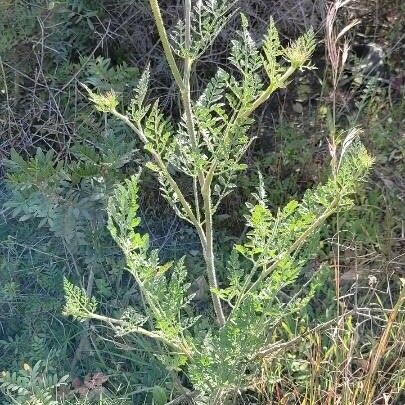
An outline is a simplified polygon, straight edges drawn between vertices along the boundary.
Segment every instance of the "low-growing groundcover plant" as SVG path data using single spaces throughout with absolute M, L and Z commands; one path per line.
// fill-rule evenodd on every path
M 162 193 L 179 217 L 191 224 L 197 233 L 201 244 L 215 320 L 195 308 L 184 258 L 175 262 L 161 263 L 157 251 L 150 250 L 148 235 L 139 233 L 138 202 L 140 175 L 134 175 L 118 186 L 108 203 L 108 229 L 126 257 L 128 270 L 136 280 L 140 294 L 139 307 L 124 308 L 120 318 L 107 317 L 98 312 L 96 300 L 65 279 L 66 304 L 64 313 L 82 321 L 94 320 L 108 323 L 119 335 L 136 334 L 154 341 L 161 361 L 169 369 L 181 376 L 180 380 L 201 402 L 222 403 L 255 386 L 264 359 L 279 351 L 269 337 L 285 318 L 302 310 L 315 294 L 325 274 L 321 268 L 304 284 L 299 282 L 300 271 L 318 253 L 322 228 L 329 216 L 353 207 L 352 196 L 361 182 L 365 179 L 373 161 L 358 138 L 359 130 L 355 128 L 331 143 L 331 174 L 326 182 L 305 193 L 302 201 L 292 201 L 274 214 L 270 210 L 262 181 L 248 206 L 247 224 L 249 229 L 243 242 L 234 246 L 227 266 L 225 279 L 218 280 L 214 242 L 214 219 L 221 200 L 235 189 L 235 175 L 246 168 L 242 160 L 253 138 L 249 133 L 254 122 L 252 115 L 275 91 L 286 86 L 296 71 L 306 69 L 316 44 L 313 32 L 308 32 L 286 46 L 282 46 L 274 22 L 270 21 L 268 31 L 259 47 L 249 35 L 247 18 L 241 15 L 241 30 L 231 44 L 229 63 L 238 71 L 233 75 L 220 67 L 196 101 L 192 99 L 190 80 L 195 63 L 210 46 L 223 26 L 233 14 L 233 3 L 219 0 L 198 1 L 193 8 L 190 0 L 185 1 L 184 18 L 168 36 L 157 0 L 149 0 L 166 58 L 178 88 L 182 111 L 179 123 L 175 125 L 161 112 L 158 101 L 148 105 L 146 101 L 150 68 L 145 69 L 137 85 L 129 109 L 121 111 L 116 93 L 98 94 L 87 88 L 91 99 L 99 111 L 110 114 L 126 123 L 143 144 L 149 160 L 145 165 L 156 174 Z

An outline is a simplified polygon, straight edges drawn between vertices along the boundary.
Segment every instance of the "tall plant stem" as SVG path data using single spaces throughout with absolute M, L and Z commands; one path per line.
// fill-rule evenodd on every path
M 198 138 L 196 133 L 191 100 L 191 88 L 190 83 L 191 71 L 194 60 L 188 55 L 184 60 L 183 88 L 180 88 L 183 107 L 185 111 L 185 116 L 187 131 L 190 137 L 192 149 L 198 154 Z M 190 50 L 192 41 L 191 34 L 191 0 L 185 0 L 185 45 L 188 53 Z M 199 182 L 201 188 L 204 182 L 204 177 L 202 172 L 199 169 L 197 175 Z M 196 206 L 198 206 L 198 201 L 196 201 Z
M 196 228 L 199 235 L 203 251 L 206 267 L 209 285 L 211 289 L 218 289 L 218 284 L 215 266 L 213 243 L 213 227 L 211 197 L 211 190 L 210 186 L 212 179 L 205 178 L 202 171 L 198 168 L 197 173 L 198 182 L 193 182 L 194 192 L 194 196 L 196 209 L 199 209 L 199 196 L 202 196 L 205 224 L 205 232 L 202 230 L 200 221 L 196 218 L 200 217 L 199 211 L 195 216 L 189 205 L 182 195 L 174 179 L 168 174 L 168 181 L 178 196 L 180 196 L 183 207 L 186 206 L 186 211 L 192 223 Z M 198 141 L 192 108 L 190 79 L 193 60 L 190 56 L 184 57 L 184 67 L 183 78 L 181 76 L 174 57 L 168 38 L 161 14 L 159 5 L 157 0 L 149 0 L 167 61 L 180 91 L 182 103 L 184 109 L 187 132 L 190 138 L 192 149 L 198 154 Z M 191 0 L 185 0 L 185 45 L 188 52 L 191 46 Z M 225 318 L 220 298 L 211 291 L 213 305 L 219 326 L 223 326 L 225 322 Z M 159 166 L 166 173 L 168 169 L 155 157 Z
M 188 133 L 190 137 L 192 149 L 197 152 L 198 146 L 197 136 L 196 134 L 193 115 L 191 101 L 190 78 L 191 69 L 192 63 L 191 59 L 187 58 L 185 61 L 184 78 L 184 87 L 181 91 L 182 104 L 184 108 L 185 114 L 185 119 Z
M 168 39 L 163 20 L 161 14 L 159 5 L 157 0 L 149 0 L 155 22 L 164 51 L 165 57 L 168 63 L 173 75 L 176 82 L 180 89 L 183 89 L 184 86 L 180 72 L 178 68 Z
M 218 284 L 216 272 L 213 242 L 213 219 L 211 197 L 211 183 L 212 179 L 208 174 L 206 179 L 200 169 L 197 173 L 198 182 L 203 201 L 205 225 L 205 245 L 203 239 L 201 242 L 202 244 L 208 280 L 211 290 L 218 289 Z M 184 78 L 183 76 L 184 89 L 182 92 L 182 98 L 187 128 L 191 141 L 193 149 L 198 153 L 198 139 L 196 133 L 191 101 L 191 93 L 190 78 L 192 65 L 193 61 L 190 57 L 186 57 L 184 61 Z M 185 0 L 185 44 L 188 52 L 191 46 L 191 0 Z M 211 297 L 218 324 L 222 327 L 225 323 L 225 317 L 220 299 L 212 290 Z M 195 203 L 198 207 L 198 196 Z

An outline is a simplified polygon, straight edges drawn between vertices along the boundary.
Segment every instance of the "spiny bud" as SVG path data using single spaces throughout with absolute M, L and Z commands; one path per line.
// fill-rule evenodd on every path
M 81 85 L 85 88 L 89 95 L 89 99 L 94 103 L 97 110 L 103 112 L 111 112 L 115 110 L 119 103 L 116 94 L 113 90 L 104 94 L 97 94 L 92 91 L 89 87 L 84 84 Z
M 304 66 L 305 64 L 310 58 L 315 48 L 316 44 L 314 33 L 312 27 L 309 31 L 290 44 L 291 45 L 284 50 L 284 55 L 286 59 L 290 62 L 292 66 L 298 69 Z

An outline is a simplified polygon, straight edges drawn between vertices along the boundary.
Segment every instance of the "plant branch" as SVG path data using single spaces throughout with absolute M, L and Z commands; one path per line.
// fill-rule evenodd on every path
M 118 319 L 112 318 L 94 313 L 88 313 L 87 316 L 90 319 L 97 320 L 106 323 L 123 327 L 128 327 L 131 332 L 156 340 L 168 346 L 181 353 L 185 354 L 188 358 L 192 358 L 192 353 L 191 349 L 180 343 L 174 342 L 168 339 L 157 332 L 152 332 L 145 329 L 141 327 L 132 325 L 131 323 Z
M 148 149 L 152 156 L 155 162 L 160 169 L 162 174 L 169 183 L 176 195 L 180 203 L 184 209 L 189 219 L 197 231 L 201 240 L 205 242 L 205 236 L 202 227 L 200 223 L 186 199 L 178 186 L 176 182 L 170 174 L 165 164 L 158 153 L 151 148 Z M 140 125 L 136 125 L 126 116 L 120 113 L 116 110 L 112 110 L 112 114 L 127 124 L 140 138 L 143 143 L 146 144 L 148 143 L 147 139 Z
M 301 246 L 313 232 L 317 230 L 325 221 L 328 218 L 333 214 L 340 200 L 341 196 L 339 195 L 333 200 L 331 204 L 313 223 L 300 237 L 296 239 L 294 243 L 286 250 L 277 255 L 273 260 L 273 263 L 266 269 L 266 262 L 263 266 L 263 271 L 255 282 L 249 286 L 250 283 L 259 267 L 258 263 L 254 263 L 252 270 L 246 279 L 238 298 L 232 310 L 234 312 L 239 306 L 246 294 L 257 288 L 264 279 L 271 274 L 271 273 L 285 257 L 285 256 L 290 254 Z
M 246 118 L 250 115 L 259 107 L 266 101 L 270 98 L 269 97 L 281 86 L 276 86 L 271 82 L 269 85 L 252 104 L 250 107 L 242 112 L 239 118 Z M 282 87 L 284 84 L 297 69 L 291 65 L 282 76 L 279 81 Z
M 264 347 L 253 356 L 252 360 L 259 358 L 265 358 L 275 354 L 280 350 L 288 348 L 294 345 L 303 339 L 307 336 L 318 332 L 323 331 L 332 325 L 336 323 L 340 323 L 340 319 L 344 318 L 353 313 L 353 310 L 351 310 L 337 317 L 323 323 L 309 330 L 290 340 L 286 342 L 278 342 L 268 345 Z
M 148 143 L 147 139 L 141 128 L 133 123 L 128 117 L 120 113 L 115 109 L 114 109 L 110 112 L 116 117 L 127 124 L 139 137 L 144 144 Z
M 239 110 L 233 118 L 231 122 L 227 127 L 224 134 L 224 141 L 226 141 L 231 131 L 232 126 L 240 120 L 248 117 L 259 107 L 266 101 L 270 98 L 270 96 L 281 86 L 276 86 L 271 83 L 268 86 L 260 95 L 251 105 L 250 107 L 244 110 Z M 284 84 L 297 69 L 291 65 L 282 76 L 280 79 L 280 83 Z M 215 172 L 218 163 L 215 158 L 212 164 L 211 163 L 210 171 Z
M 325 221 L 328 218 L 334 213 L 337 206 L 340 200 L 341 195 L 338 195 L 332 202 L 330 206 L 325 210 L 323 214 L 318 217 L 306 230 L 298 239 L 286 250 L 277 255 L 273 262 L 267 269 L 262 272 L 258 278 L 248 289 L 245 294 L 257 288 L 260 284 L 279 264 L 285 257 L 286 255 L 290 254 L 301 246 L 307 240 L 309 236 L 319 228 Z

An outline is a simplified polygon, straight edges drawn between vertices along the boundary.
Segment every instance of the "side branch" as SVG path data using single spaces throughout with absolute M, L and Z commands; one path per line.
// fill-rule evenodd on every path
M 330 206 L 326 209 L 324 213 L 317 218 L 306 230 L 287 250 L 282 252 L 275 258 L 273 263 L 264 271 L 260 275 L 256 281 L 250 287 L 247 292 L 256 289 L 260 284 L 279 264 L 286 256 L 302 246 L 311 234 L 317 230 L 334 212 L 338 204 L 340 199 L 340 194 L 332 202 Z
M 157 152 L 150 148 L 149 150 L 155 162 L 161 171 L 162 174 L 169 183 L 192 224 L 194 225 L 202 242 L 206 245 L 206 240 L 204 232 L 200 223 L 176 182 L 170 174 L 160 156 Z M 124 122 L 138 135 L 142 142 L 146 145 L 148 142 L 146 137 L 141 127 L 136 125 L 126 116 L 120 113 L 115 109 L 111 111 L 113 115 Z
M 94 313 L 87 313 L 88 319 L 98 320 L 102 322 L 129 328 L 130 332 L 145 336 L 165 344 L 169 347 L 180 353 L 185 354 L 188 358 L 192 358 L 192 353 L 190 348 L 186 347 L 180 343 L 173 342 L 157 332 L 152 332 L 145 329 L 141 327 L 132 325 L 129 323 L 119 319 L 112 318 Z

